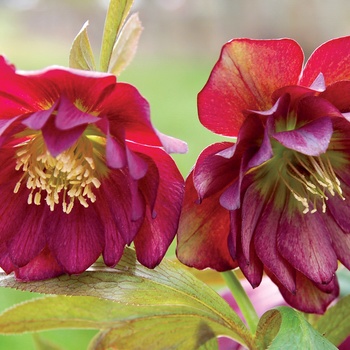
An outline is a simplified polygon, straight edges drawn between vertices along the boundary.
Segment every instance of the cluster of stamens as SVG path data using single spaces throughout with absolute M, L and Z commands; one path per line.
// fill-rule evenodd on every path
M 45 200 L 51 211 L 62 201 L 62 211 L 68 214 L 72 211 L 74 204 L 76 200 L 85 207 L 89 207 L 88 200 L 95 203 L 96 197 L 93 192 L 93 188 L 99 188 L 101 184 L 96 175 L 95 165 L 91 143 L 87 140 L 80 140 L 72 147 L 55 157 L 52 156 L 46 148 L 41 136 L 34 136 L 34 137 L 20 145 L 16 153 L 17 160 L 15 169 L 18 171 L 22 169 L 24 173 L 14 188 L 14 193 L 18 193 L 23 181 L 26 182 L 26 186 L 30 191 L 27 202 L 30 204 L 40 205 L 44 196 Z
M 300 156 L 297 152 L 293 152 L 294 157 L 292 161 L 284 152 L 283 158 L 285 169 L 284 176 L 280 173 L 280 177 L 286 186 L 291 192 L 295 199 L 301 203 L 304 207 L 303 213 L 316 213 L 318 201 L 322 201 L 322 213 L 326 212 L 326 202 L 329 198 L 329 195 L 335 196 L 337 194 L 344 200 L 340 182 L 333 170 L 332 166 L 327 154 L 318 157 L 310 156 Z M 292 186 L 288 180 L 288 177 L 290 177 L 298 182 L 302 185 L 303 191 L 298 191 Z

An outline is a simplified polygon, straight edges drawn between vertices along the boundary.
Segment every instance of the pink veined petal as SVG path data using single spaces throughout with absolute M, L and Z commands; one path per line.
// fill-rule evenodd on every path
M 115 138 L 107 132 L 106 151 L 106 160 L 108 167 L 115 169 L 120 169 L 127 165 L 126 149 L 125 148 L 124 139 L 122 142 L 121 138 Z
M 57 110 L 57 114 L 55 120 L 55 124 L 58 129 L 63 130 L 67 130 L 79 126 L 92 123 L 97 122 L 100 118 L 90 114 L 84 112 L 78 108 L 65 96 L 61 94 Z
M 33 130 L 38 130 L 42 129 L 53 113 L 56 108 L 58 103 L 56 101 L 49 109 L 45 110 L 40 110 L 36 112 L 32 113 L 26 118 L 22 121 L 22 124 Z
M 72 146 L 79 138 L 82 134 L 86 128 L 87 124 L 80 125 L 68 130 L 59 130 L 55 125 L 55 116 L 51 116 L 45 125 L 42 129 L 42 134 L 46 145 L 48 150 L 53 157 L 55 157 Z
M 145 199 L 146 205 L 146 211 L 144 221 L 134 240 L 135 247 L 138 259 L 145 266 L 152 268 L 159 264 L 175 236 L 177 230 L 183 197 L 184 189 L 184 181 L 173 159 L 163 150 L 159 148 L 142 146 L 143 145 L 129 145 L 135 153 L 147 162 L 149 170 L 144 178 L 139 181 L 139 187 Z M 153 191 L 150 191 L 149 185 L 153 185 Z M 156 176 L 156 184 L 153 177 Z
M 276 277 L 283 286 L 292 293 L 295 293 L 296 289 L 295 280 L 295 271 L 288 262 L 282 257 L 277 248 L 277 235 L 282 214 L 280 210 L 274 207 L 273 194 L 270 201 L 266 205 L 261 215 L 259 222 L 256 227 L 254 237 L 254 244 L 257 255 L 262 262 Z
M 228 136 L 236 136 L 240 127 L 245 119 L 242 111 L 247 109 L 252 110 L 267 110 L 271 108 L 273 103 L 271 96 L 274 91 L 284 86 L 297 84 L 303 62 L 303 53 L 299 45 L 294 41 L 289 39 L 267 40 L 236 39 L 227 43 L 223 48 L 219 59 L 212 71 L 208 81 L 198 96 L 198 110 L 201 123 L 211 131 Z
M 273 134 L 273 138 L 277 140 L 281 144 L 287 148 L 291 149 L 300 153 L 312 156 L 318 156 L 326 152 L 331 138 L 332 137 L 333 129 L 331 120 L 328 116 L 323 118 L 319 118 L 297 129 L 286 131 L 278 132 Z
M 74 274 L 82 273 L 95 262 L 103 250 L 104 244 L 104 233 L 103 224 L 100 217 L 91 204 L 88 208 L 84 208 L 80 203 L 76 203 L 71 211 L 68 215 L 58 208 L 47 216 L 47 220 L 51 223 L 46 227 L 46 234 L 48 242 L 48 247 L 60 265 L 64 268 L 67 273 Z
M 198 196 L 193 184 L 193 172 L 191 172 L 186 181 L 184 202 L 181 214 L 177 238 L 177 256 L 180 261 L 185 264 L 200 269 L 210 267 L 218 271 L 226 271 L 238 266 L 232 258 L 227 245 L 227 241 L 230 230 L 230 223 L 229 212 L 219 205 L 218 194 L 205 199 L 198 205 Z
M 138 180 L 145 176 L 147 172 L 148 166 L 147 162 L 145 161 L 127 147 L 126 148 L 126 153 L 128 166 L 130 175 L 134 180 Z M 129 145 L 131 144 L 130 142 Z
M 319 73 L 323 73 L 325 80 L 326 86 L 341 80 L 350 80 L 350 36 L 333 39 L 324 43 L 315 50 L 310 57 L 307 62 L 304 69 L 303 74 L 300 80 L 300 84 L 309 87 L 319 74 Z
M 15 270 L 15 275 L 18 280 L 24 281 L 28 281 L 43 280 L 56 277 L 65 273 L 64 268 L 58 264 L 57 260 L 53 257 L 50 251 L 46 247 L 40 254 L 33 259 L 26 265 Z
M 162 145 L 167 153 L 176 153 L 183 154 L 188 152 L 188 148 L 187 143 L 181 140 L 175 138 L 171 136 L 166 135 L 155 129 L 155 131 L 157 135 L 160 140 Z
M 286 290 L 282 284 L 275 280 L 274 281 L 278 286 L 282 295 L 287 302 L 293 307 L 304 312 L 309 313 L 323 314 L 326 310 L 328 306 L 339 294 L 339 286 L 336 277 L 331 280 L 328 285 L 330 292 L 324 292 L 321 288 L 320 290 L 321 285 L 315 284 L 306 277 L 301 273 L 297 271 L 296 276 L 297 293 L 293 294 Z
M 332 279 L 334 274 L 337 269 L 337 258 L 331 244 L 329 233 L 322 220 L 322 216 L 319 212 L 303 214 L 301 210 L 295 210 L 291 214 L 287 205 L 280 220 L 277 238 L 278 251 L 293 267 L 301 272 L 308 278 L 316 283 L 323 284 L 329 283 Z

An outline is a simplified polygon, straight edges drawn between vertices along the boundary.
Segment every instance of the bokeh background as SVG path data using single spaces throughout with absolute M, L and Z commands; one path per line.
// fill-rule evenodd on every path
M 199 124 L 197 117 L 196 100 L 198 93 L 204 85 L 224 43 L 235 37 L 266 38 L 290 37 L 298 41 L 303 47 L 306 59 L 316 47 L 331 38 L 350 34 L 350 1 L 346 0 L 188 0 L 135 0 L 132 12 L 138 12 L 144 28 L 140 41 L 137 54 L 133 62 L 121 76 L 120 80 L 133 83 L 150 102 L 153 124 L 162 132 L 184 140 L 189 144 L 189 152 L 185 155 L 173 155 L 184 177 L 188 174 L 201 150 L 211 143 L 223 138 L 212 134 Z M 104 20 L 109 0 L 0 0 L 0 54 L 4 54 L 17 68 L 25 70 L 40 69 L 53 64 L 67 66 L 70 47 L 74 38 L 86 20 L 90 23 L 88 31 L 96 58 L 99 54 Z M 43 332 L 40 336 L 54 342 L 62 349 L 75 350 L 86 349 L 88 343 L 95 331 L 70 331 Z M 23 349 L 30 350 L 37 349 L 35 340 L 30 334 L 18 336 L 0 336 L 0 349 Z M 4 289 L 0 289 L 0 311 L 20 301 L 37 295 Z

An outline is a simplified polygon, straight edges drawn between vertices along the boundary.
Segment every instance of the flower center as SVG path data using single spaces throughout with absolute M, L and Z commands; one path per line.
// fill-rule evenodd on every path
M 344 201 L 345 199 L 342 193 L 341 184 L 334 171 L 331 163 L 327 154 L 323 154 L 320 156 L 308 156 L 299 154 L 296 152 L 292 152 L 292 156 L 289 152 L 284 151 L 282 156 L 283 158 L 283 171 L 280 167 L 279 174 L 281 179 L 285 185 L 291 192 L 295 199 L 301 203 L 304 208 L 303 213 L 305 214 L 309 212 L 313 213 L 318 210 L 317 205 L 320 201 L 322 204 L 321 206 L 323 214 L 326 210 L 326 202 L 329 198 L 329 195 L 335 196 L 337 193 Z
M 21 186 L 22 182 L 26 182 L 26 186 L 30 191 L 27 202 L 30 204 L 40 205 L 44 195 L 45 200 L 51 211 L 53 211 L 56 204 L 62 203 L 62 211 L 68 214 L 71 212 L 75 202 L 77 201 L 85 207 L 89 207 L 88 200 L 93 203 L 96 199 L 93 189 L 98 189 L 101 184 L 97 176 L 93 147 L 90 140 L 84 134 L 72 147 L 53 158 L 46 147 L 41 134 L 38 134 L 17 146 L 16 157 L 17 157 L 15 169 L 18 171 L 22 169 L 24 173 L 14 188 L 14 193 L 18 193 Z

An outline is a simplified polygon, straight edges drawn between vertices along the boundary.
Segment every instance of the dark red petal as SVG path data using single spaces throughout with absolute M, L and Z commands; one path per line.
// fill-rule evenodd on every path
M 135 247 L 138 260 L 144 265 L 150 268 L 155 267 L 161 261 L 174 238 L 177 231 L 184 190 L 184 181 L 172 158 L 163 150 L 159 148 L 149 147 L 133 144 L 132 148 L 134 152 L 144 159 L 151 171 L 147 172 L 146 176 L 139 181 L 139 187 L 145 199 L 146 205 L 146 211 L 144 221 L 134 240 Z M 156 193 L 151 192 L 150 185 Z M 154 203 L 154 194 L 156 194 L 156 199 Z M 156 175 L 156 179 L 152 178 Z
M 323 153 L 325 153 L 328 147 L 333 131 L 332 123 L 330 117 L 325 117 L 323 118 L 319 118 L 310 122 L 299 128 L 294 130 L 279 132 L 273 134 L 273 138 L 275 139 L 285 147 L 307 155 L 314 156 L 318 156 Z
M 350 81 L 340 81 L 342 82 L 337 82 L 328 86 L 326 90 L 322 93 L 319 96 L 327 100 L 335 106 L 340 112 L 345 113 L 350 111 Z
M 14 191 L 16 184 L 21 178 L 23 172 L 15 170 L 16 163 L 14 155 L 14 149 L 2 148 L 0 154 L 0 195 L 2 199 L 2 205 L 0 205 L 0 238 L 1 242 L 5 242 L 19 232 L 22 224 L 22 217 L 25 216 L 28 209 L 27 199 L 30 192 L 26 187 L 25 183 L 22 183 L 19 193 L 15 194 Z
M 103 102 L 101 106 L 101 113 L 108 118 L 111 135 L 120 135 L 120 129 L 123 128 L 125 132 L 125 138 L 128 140 L 143 144 L 158 146 L 163 146 L 158 136 L 156 131 L 153 127 L 150 120 L 150 112 L 148 103 L 140 94 L 135 87 L 124 83 L 118 83 L 111 94 Z
M 134 238 L 141 223 L 138 221 L 143 219 L 142 218 L 144 214 L 144 204 L 137 189 L 137 182 L 131 179 L 127 171 L 125 170 L 117 170 L 109 172 L 108 176 L 102 179 L 100 188 L 96 193 L 96 206 L 100 217 L 103 218 L 105 214 L 104 211 L 105 205 L 102 206 L 102 202 L 106 203 L 107 207 L 110 212 L 118 231 L 118 235 L 120 234 L 123 239 L 123 244 L 130 244 Z
M 179 228 L 177 238 L 177 255 L 179 260 L 186 265 L 200 269 L 210 267 L 219 271 L 230 270 L 238 265 L 233 259 L 229 251 L 227 242 L 230 229 L 230 221 L 229 212 L 219 205 L 218 194 L 205 199 L 198 205 L 198 195 L 193 185 L 192 171 L 186 181 L 184 203 L 181 214 Z
M 301 311 L 308 313 L 312 313 L 323 314 L 326 310 L 328 306 L 339 294 L 339 286 L 336 277 L 331 280 L 328 285 L 329 292 L 325 292 L 320 289 L 322 286 L 315 284 L 302 274 L 297 271 L 296 278 L 297 292 L 294 294 L 285 289 L 283 285 L 282 285 L 276 281 L 275 282 L 278 286 L 282 295 L 287 302 L 293 307 Z
M 241 243 L 243 239 L 242 224 L 242 214 L 240 210 L 230 211 L 231 227 L 230 234 L 228 238 L 228 243 L 232 258 L 233 257 L 237 260 L 240 268 L 244 275 L 248 280 L 251 285 L 255 288 L 260 284 L 262 278 L 263 272 L 263 265 L 256 253 L 253 243 L 249 245 L 249 261 L 244 256 L 242 252 L 242 245 Z
M 333 216 L 327 213 L 322 217 L 329 231 L 332 244 L 332 246 L 336 254 L 339 261 L 350 270 L 350 234 L 348 230 L 348 232 L 344 232 L 341 227 L 339 227 L 335 221 Z
M 307 277 L 316 283 L 323 284 L 330 283 L 337 268 L 337 258 L 331 244 L 329 233 L 322 220 L 322 214 L 316 213 L 311 213 L 303 214 L 301 210 L 294 210 L 292 214 L 287 205 L 280 220 L 277 239 L 278 249 L 279 253 L 296 269 L 300 271 Z
M 66 272 L 63 267 L 59 265 L 48 249 L 46 247 L 40 254 L 30 261 L 27 265 L 22 267 L 15 270 L 15 274 L 17 279 L 23 281 L 30 281 L 43 280 L 56 277 Z
M 251 242 L 256 228 L 259 222 L 265 203 L 264 199 L 260 196 L 259 192 L 256 188 L 255 184 L 252 184 L 247 190 L 244 195 L 242 209 L 242 228 L 241 241 L 242 253 L 247 262 L 251 261 L 250 260 Z
M 273 103 L 271 97 L 272 93 L 279 88 L 297 83 L 303 65 L 303 52 L 297 43 L 289 39 L 273 40 L 261 40 L 237 39 L 229 42 L 223 48 L 219 60 L 214 67 L 207 83 L 198 96 L 198 105 L 199 117 L 203 125 L 215 133 L 231 136 L 236 136 L 245 118 L 242 112 L 247 109 L 254 110 L 267 110 L 271 108 Z
M 350 208 L 350 187 L 342 182 L 341 186 L 343 194 L 345 200 L 342 199 L 337 193 L 333 196 L 329 195 L 329 199 L 327 202 L 327 206 L 337 224 L 338 224 L 344 232 L 350 233 L 350 214 L 349 216 Z
M 272 195 L 272 199 L 265 206 L 255 230 L 254 240 L 254 244 L 257 255 L 262 262 L 276 277 L 284 287 L 292 293 L 294 293 L 296 288 L 295 283 L 295 271 L 279 252 L 277 248 L 277 234 L 280 228 L 279 229 L 282 211 L 274 207 L 274 199 Z
M 58 129 L 55 125 L 54 117 L 52 116 L 47 122 L 43 128 L 42 127 L 42 132 L 44 140 L 48 150 L 53 157 L 55 157 L 72 146 L 79 138 L 85 130 L 87 125 L 81 125 L 68 130 L 62 130 Z
M 325 80 L 327 86 L 339 80 L 350 80 L 350 36 L 333 39 L 323 44 L 315 50 L 308 60 L 304 69 L 304 71 L 299 84 L 309 87 L 319 74 L 319 73 L 323 73 Z
M 95 111 L 110 93 L 116 84 L 116 77 L 113 75 L 99 72 L 89 71 L 85 71 L 76 69 L 60 67 L 49 67 L 45 69 L 31 72 L 22 72 L 16 76 L 26 79 L 27 84 L 30 84 L 33 90 L 35 89 L 39 95 L 41 105 L 46 101 L 56 101 L 59 97 L 64 96 L 68 98 L 73 103 L 77 103 L 81 105 L 82 109 L 88 112 Z
M 221 155 L 223 151 L 231 151 L 235 146 L 234 144 L 227 142 L 213 144 L 204 149 L 198 158 L 194 170 L 194 183 L 200 198 L 204 198 L 213 194 L 225 187 L 239 174 L 239 167 L 234 164 L 240 165 L 236 161 Z M 233 156 L 234 150 L 232 154 Z
M 81 273 L 94 263 L 102 252 L 104 244 L 104 231 L 100 216 L 94 209 L 94 205 L 90 205 L 88 208 L 84 208 L 77 200 L 72 210 L 69 214 L 64 213 L 60 208 L 56 208 L 54 212 L 50 212 L 47 219 L 51 223 L 46 227 L 46 232 L 49 248 L 53 255 L 59 263 L 69 274 L 76 274 Z
M 9 255 L 12 261 L 16 266 L 21 267 L 27 264 L 42 251 L 46 244 L 46 239 L 45 230 L 47 223 L 45 219 L 45 209 L 46 203 L 39 206 L 27 204 L 26 211 L 21 213 L 21 225 L 16 233 L 13 231 L 13 237 L 7 242 Z M 18 193 L 19 198 L 26 201 L 28 194 Z
M 15 267 L 16 268 L 9 257 L 7 246 L 6 242 L 2 242 L 1 244 L 0 242 L 0 268 L 1 268 L 6 272 L 4 273 L 9 274 L 14 271 Z

